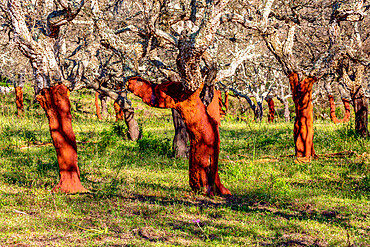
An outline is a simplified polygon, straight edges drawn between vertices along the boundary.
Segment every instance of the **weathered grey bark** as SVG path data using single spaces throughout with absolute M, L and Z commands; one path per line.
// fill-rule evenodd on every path
M 284 114 L 285 122 L 289 122 L 290 120 L 290 116 L 289 103 L 287 99 L 283 97 L 277 97 L 277 98 L 284 106 Z
M 175 156 L 176 158 L 180 158 L 180 157 L 184 158 L 188 157 L 189 152 L 188 139 L 188 135 L 187 131 L 186 126 L 180 114 L 177 110 L 173 109 L 172 108 L 172 113 L 173 121 L 175 129 L 175 135 L 173 141 L 173 148 L 175 152 Z
M 99 96 L 101 103 L 101 110 L 102 118 L 105 119 L 108 117 L 108 109 L 107 105 L 108 97 L 106 96 L 99 95 Z
M 363 90 L 362 85 L 355 85 L 351 90 L 351 98 L 353 102 L 355 114 L 355 131 L 363 137 L 365 137 L 369 136 L 368 127 L 367 129 L 368 123 L 368 101 L 364 94 Z
M 131 140 L 138 140 L 140 137 L 140 132 L 138 124 L 134 117 L 134 108 L 132 107 L 129 109 L 123 109 L 124 117 L 126 123 L 128 128 L 128 132 Z

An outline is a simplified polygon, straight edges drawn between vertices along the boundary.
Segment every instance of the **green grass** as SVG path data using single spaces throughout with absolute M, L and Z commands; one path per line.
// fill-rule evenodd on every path
M 170 110 L 151 109 L 135 99 L 136 117 L 143 132 L 143 139 L 134 143 L 127 139 L 125 124 L 114 122 L 113 114 L 107 121 L 97 121 L 94 112 L 93 95 L 86 92 L 72 94 L 73 116 L 73 125 L 78 141 L 78 152 L 82 184 L 91 190 L 91 194 L 75 195 L 53 194 L 51 190 L 58 181 L 58 167 L 54 146 L 38 144 L 51 142 L 46 117 L 38 105 L 32 103 L 31 89 L 27 87 L 25 97 L 26 107 L 25 116 L 19 120 L 15 115 L 16 110 L 12 94 L 0 97 L 0 246 L 234 246 L 370 246 L 370 188 L 369 141 L 357 137 L 353 129 L 353 123 L 336 125 L 326 121 L 315 121 L 315 150 L 321 157 L 308 164 L 294 164 L 293 123 L 258 123 L 239 121 L 230 116 L 221 123 L 220 177 L 226 187 L 232 192 L 232 196 L 211 198 L 192 193 L 188 184 L 188 160 L 174 159 L 171 147 L 174 133 Z M 358 155 L 339 157 L 324 156 L 325 154 L 341 152 L 347 150 L 355 151 Z

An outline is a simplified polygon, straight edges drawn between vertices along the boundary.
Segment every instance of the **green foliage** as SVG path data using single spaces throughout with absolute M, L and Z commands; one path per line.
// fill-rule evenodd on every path
M 151 134 L 147 132 L 144 132 L 141 139 L 137 141 L 140 151 L 144 153 L 154 153 L 158 155 L 163 155 L 169 157 L 170 157 L 174 156 L 174 152 L 172 146 L 172 140 L 168 138 L 161 138 L 157 136 Z

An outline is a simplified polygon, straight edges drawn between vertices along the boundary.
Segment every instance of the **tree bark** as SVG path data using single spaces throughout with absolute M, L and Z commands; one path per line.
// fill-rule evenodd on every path
M 173 109 L 172 110 L 172 114 L 175 131 L 175 135 L 173 141 L 173 148 L 175 153 L 175 157 L 178 158 L 185 158 L 189 157 L 188 153 L 189 151 L 188 140 L 188 136 L 186 126 L 180 114 L 177 110 Z
M 95 92 L 95 99 L 96 113 L 99 120 L 102 120 L 102 117 L 100 112 L 99 99 L 99 93 L 97 92 Z
M 108 97 L 106 96 L 99 95 L 99 98 L 101 102 L 101 116 L 104 120 L 105 119 L 108 117 L 108 109 L 107 105 Z
M 42 89 L 40 94 L 37 96 L 37 100 L 45 111 L 49 121 L 49 127 L 51 135 L 56 152 L 59 166 L 60 180 L 57 186 L 52 190 L 57 192 L 59 191 L 67 193 L 71 193 L 86 192 L 87 190 L 82 185 L 80 179 L 80 172 L 77 163 L 77 147 L 75 135 L 72 128 L 72 118 L 70 110 L 70 103 L 68 95 L 68 89 L 63 85 L 59 85 L 47 88 Z
M 363 90 L 362 85 L 355 85 L 351 90 L 350 94 L 354 105 L 355 117 L 355 129 L 357 133 L 363 137 L 367 137 L 369 134 L 367 126 L 368 124 L 368 101 L 364 94 Z
M 19 86 L 18 86 L 16 87 L 15 88 L 16 99 L 17 113 L 17 117 L 21 117 L 23 115 L 24 111 L 23 94 L 23 88 Z
M 267 100 L 269 109 L 268 121 L 269 123 L 273 123 L 274 119 L 275 112 L 274 103 L 274 102 L 272 98 L 268 98 Z
M 228 94 L 229 93 L 225 92 L 225 103 L 222 98 L 222 94 L 220 90 L 215 90 L 215 96 L 217 96 L 219 101 L 220 116 L 221 118 L 227 115 L 226 114 L 226 113 L 228 109 Z M 225 107 L 225 110 L 222 108 Z
M 185 89 L 181 82 L 167 82 L 157 85 L 151 83 L 136 77 L 130 79 L 127 84 L 128 90 L 141 98 L 143 102 L 153 107 L 168 108 L 176 109 L 181 115 L 186 125 L 190 140 L 189 171 L 189 181 L 191 188 L 195 191 L 201 191 L 209 195 L 220 194 L 230 194 L 230 191 L 224 187 L 221 183 L 218 171 L 218 159 L 220 147 L 219 124 L 219 106 L 217 97 L 214 97 L 210 104 L 206 107 L 201 100 L 200 95 L 203 85 L 194 92 L 191 92 Z
M 335 112 L 336 108 L 334 100 L 334 98 L 332 95 L 328 95 L 329 99 L 330 107 L 330 116 L 331 120 L 335 123 L 342 123 L 349 122 L 350 116 L 350 105 L 348 100 L 343 98 L 342 99 L 343 105 L 344 103 L 345 111 L 345 115 L 342 119 L 338 119 Z
M 313 115 L 312 92 L 312 87 L 317 78 L 305 78 L 300 81 L 297 73 L 293 72 L 289 76 L 289 80 L 291 87 L 293 98 L 295 105 L 295 110 L 296 114 L 294 127 L 294 131 L 295 153 L 297 160 L 305 162 L 310 161 L 311 157 L 316 156 L 313 145 L 314 130 L 313 129 Z
M 117 101 L 114 102 L 114 107 L 116 114 L 116 122 L 124 119 L 126 124 L 128 128 L 128 133 L 130 137 L 130 139 L 134 141 L 139 139 L 140 137 L 140 130 L 137 122 L 134 117 L 134 108 L 132 107 L 129 109 L 125 110 L 121 108 Z
M 256 122 L 261 122 L 263 116 L 263 112 L 262 103 L 258 102 L 257 101 L 257 105 L 256 103 L 254 110 L 253 108 L 254 112 L 254 117 Z

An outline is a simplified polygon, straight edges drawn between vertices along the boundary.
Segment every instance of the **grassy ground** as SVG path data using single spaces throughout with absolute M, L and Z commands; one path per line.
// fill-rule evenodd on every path
M 370 171 L 369 158 L 370 142 L 357 137 L 352 130 L 353 123 L 337 125 L 324 121 L 315 121 L 315 150 L 321 157 L 309 164 L 294 164 L 293 123 L 280 123 L 270 124 L 236 120 L 229 117 L 222 122 L 221 132 L 220 176 L 225 186 L 231 190 L 232 196 L 211 198 L 193 194 L 188 185 L 187 160 L 172 158 L 171 144 L 174 132 L 169 110 L 153 110 L 134 100 L 136 115 L 143 132 L 143 138 L 137 142 L 127 141 L 125 124 L 115 124 L 112 117 L 106 121 L 97 121 L 94 114 L 93 94 L 72 94 L 74 128 L 78 141 L 79 162 L 82 182 L 93 193 L 81 195 L 54 194 L 49 192 L 58 181 L 58 166 L 53 146 L 40 144 L 51 142 L 46 118 L 38 105 L 33 105 L 31 96 L 26 96 L 26 114 L 21 120 L 15 117 L 15 108 L 12 95 L 0 97 L 0 246 L 242 246 L 370 246 Z M 344 151 L 354 151 L 335 155 L 327 155 Z

